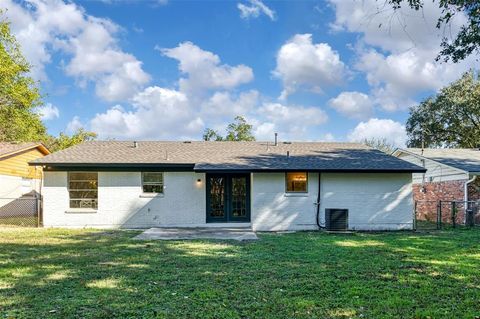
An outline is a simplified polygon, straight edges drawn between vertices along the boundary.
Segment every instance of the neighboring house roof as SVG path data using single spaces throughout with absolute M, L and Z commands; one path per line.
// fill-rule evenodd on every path
M 354 143 L 323 143 L 305 142 L 279 143 L 275 147 L 273 143 L 261 142 L 207 142 L 203 141 L 181 142 L 147 141 L 138 142 L 136 148 L 133 141 L 90 141 L 75 146 L 32 161 L 30 165 L 45 165 L 49 167 L 154 167 L 183 166 L 198 171 L 273 171 L 298 170 L 321 171 L 387 171 L 424 172 L 425 169 L 362 144 Z
M 476 149 L 435 149 L 427 148 L 422 150 L 421 148 L 409 148 L 405 149 L 400 149 L 396 151 L 405 151 L 415 155 L 419 156 L 462 170 L 469 172 L 480 172 L 480 150 Z
M 0 142 L 0 159 L 2 158 L 11 156 L 31 149 L 38 148 L 44 155 L 50 154 L 49 150 L 41 143 L 35 142 L 24 142 L 20 143 L 10 142 Z

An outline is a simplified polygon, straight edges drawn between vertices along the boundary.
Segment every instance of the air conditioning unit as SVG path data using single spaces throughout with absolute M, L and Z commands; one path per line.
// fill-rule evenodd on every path
M 326 229 L 332 231 L 343 231 L 348 230 L 348 209 L 325 209 L 325 213 Z

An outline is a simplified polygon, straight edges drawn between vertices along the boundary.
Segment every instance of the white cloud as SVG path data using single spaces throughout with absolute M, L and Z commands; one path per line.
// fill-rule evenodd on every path
M 12 24 L 12 31 L 22 46 L 22 50 L 33 67 L 32 74 L 35 78 L 45 80 L 47 77 L 45 73 L 45 65 L 52 62 L 51 57 L 54 52 L 61 52 L 70 59 L 63 62 L 66 74 L 76 78 L 79 85 L 84 85 L 89 81 L 93 81 L 96 86 L 97 95 L 108 101 L 122 100 L 130 97 L 138 90 L 149 81 L 149 76 L 142 68 L 142 63 L 132 55 L 124 52 L 119 48 L 116 36 L 120 28 L 110 20 L 97 18 L 86 14 L 82 8 L 72 3 L 66 3 L 60 0 L 30 0 L 23 6 L 10 0 L 6 0 L 7 15 Z
M 273 74 L 282 80 L 284 88 L 280 98 L 284 99 L 290 94 L 300 88 L 309 90 L 315 92 L 322 92 L 324 87 L 341 83 L 347 75 L 347 70 L 345 65 L 340 59 L 339 54 L 335 51 L 326 43 L 312 43 L 312 34 L 297 34 L 286 42 L 279 50 L 276 61 L 277 65 Z
M 415 103 L 414 98 L 416 94 L 423 92 L 436 91 L 459 77 L 473 65 L 470 60 L 454 65 L 450 63 L 437 63 L 434 61 L 435 57 L 435 52 L 425 54 L 415 48 L 401 53 L 384 55 L 374 49 L 366 50 L 359 52 L 359 57 L 356 67 L 359 70 L 365 72 L 367 80 L 372 89 L 372 95 L 375 102 L 387 111 L 405 110 Z
M 373 118 L 365 122 L 361 122 L 352 130 L 348 136 L 349 141 L 361 142 L 366 139 L 376 138 L 381 139 L 385 138 L 389 142 L 399 147 L 403 147 L 406 145 L 407 137 L 405 127 L 404 125 L 398 122 L 394 121 L 390 119 L 381 119 Z
M 115 101 L 127 99 L 140 89 L 140 87 L 147 83 L 151 77 L 142 70 L 142 63 L 136 59 L 133 55 L 126 53 L 116 47 L 116 39 L 112 36 L 118 28 L 107 20 L 89 18 L 90 23 L 87 23 L 80 34 L 66 43 L 63 43 L 68 51 L 72 52 L 73 57 L 66 67 L 66 73 L 81 80 L 91 80 L 96 82 L 96 92 L 98 96 L 108 101 Z
M 228 116 L 230 119 L 237 115 L 244 115 L 250 113 L 254 109 L 258 102 L 259 96 L 259 92 L 255 90 L 250 90 L 252 91 L 243 92 L 236 96 L 232 96 L 232 94 L 228 92 L 216 92 L 206 101 L 202 105 L 202 113 L 208 115 L 214 115 L 218 117 Z
M 251 81 L 254 78 L 252 69 L 244 65 L 232 66 L 221 64 L 219 56 L 211 52 L 203 50 L 191 42 L 184 42 L 173 48 L 159 48 L 157 45 L 156 49 L 161 51 L 166 56 L 175 59 L 179 61 L 179 71 L 188 76 L 179 80 L 180 91 L 189 94 L 196 94 L 201 93 L 206 90 L 215 89 L 231 89 L 240 85 Z
M 319 108 L 273 103 L 261 103 L 259 92 L 255 90 L 241 91 L 232 90 L 238 86 L 253 80 L 253 71 L 248 67 L 243 65 L 233 66 L 222 64 L 219 55 L 204 50 L 190 42 L 184 42 L 173 48 L 167 49 L 156 47 L 164 55 L 178 60 L 181 74 L 178 89 L 171 89 L 154 86 L 148 87 L 134 95 L 127 105 L 116 105 L 104 112 L 97 114 L 89 123 L 91 129 L 99 134 L 101 138 L 183 139 L 199 139 L 205 127 L 209 127 L 224 133 L 225 127 L 238 115 L 244 116 L 254 127 L 256 138 L 272 139 L 273 132 L 279 132 L 285 139 L 305 139 L 310 131 L 327 120 L 327 114 Z
M 35 111 L 40 117 L 43 121 L 59 118 L 60 113 L 58 108 L 50 103 L 47 103 L 44 105 L 36 108 Z
M 437 2 L 426 1 L 422 10 L 416 11 L 412 10 L 406 5 L 396 13 L 388 2 L 373 0 L 351 1 L 339 0 L 330 0 L 335 9 L 336 19 L 331 28 L 335 31 L 343 31 L 358 33 L 362 35 L 356 47 L 357 61 L 355 68 L 364 73 L 371 88 L 371 97 L 376 104 L 388 111 L 404 110 L 415 103 L 415 96 L 420 93 L 435 91 L 458 78 L 462 73 L 473 67 L 480 67 L 479 62 L 472 58 L 456 64 L 436 62 L 435 58 L 440 50 L 440 44 L 443 36 L 450 34 L 454 36 L 465 21 L 465 17 L 462 13 L 458 13 L 447 30 L 440 30 L 436 28 L 437 19 L 442 14 Z
M 85 127 L 83 123 L 81 122 L 79 117 L 78 116 L 74 116 L 70 122 L 67 125 L 66 131 L 71 134 L 76 132 L 76 131 Z
M 325 133 L 327 134 L 322 135 L 319 140 L 319 141 L 324 142 L 334 142 L 336 139 L 334 135 L 330 133 Z
M 255 18 L 259 18 L 260 14 L 264 14 L 269 17 L 272 21 L 276 19 L 276 15 L 275 11 L 271 9 L 262 2 L 263 1 L 257 0 L 248 0 L 249 4 L 237 3 L 237 7 L 240 11 L 240 17 L 244 19 Z
M 360 92 L 352 91 L 354 92 L 344 92 L 340 93 L 337 97 L 330 99 L 328 103 L 333 108 L 340 113 L 348 117 L 356 119 L 367 119 L 372 115 L 373 111 L 373 103 L 370 99 L 368 95 Z
M 264 141 L 269 141 L 273 139 L 274 137 L 274 133 L 278 133 L 275 124 L 270 122 L 262 122 L 264 123 L 259 123 L 255 125 L 254 130 L 254 136 L 255 136 L 257 140 Z
M 143 1 L 136 0 L 101 0 L 99 1 L 105 4 L 121 4 L 130 3 L 141 2 Z M 154 7 L 162 6 L 167 5 L 169 1 L 167 0 L 144 0 L 144 1 Z
M 201 134 L 204 126 L 202 119 L 195 115 L 196 113 L 190 104 L 188 98 L 184 93 L 177 91 L 154 86 L 147 88 L 133 97 L 133 110 L 128 111 L 118 105 L 111 108 L 104 113 L 98 114 L 92 119 L 90 124 L 93 131 L 97 132 L 102 138 L 109 137 L 127 138 L 162 139 L 177 139 L 197 137 Z
M 281 135 L 283 139 L 297 140 L 306 138 L 311 128 L 325 123 L 328 119 L 327 114 L 321 109 L 317 107 L 290 106 L 278 103 L 265 103 L 255 112 L 256 118 L 252 123 L 255 124 L 255 136 L 260 139 L 271 139 L 275 132 L 277 132 Z
M 438 18 L 441 14 L 441 10 L 436 2 L 426 0 L 422 10 L 416 11 L 409 8 L 407 3 L 398 11 L 394 11 L 392 5 L 385 1 L 369 0 L 329 0 L 335 9 L 335 21 L 332 25 L 333 31 L 345 31 L 363 34 L 363 40 L 366 44 L 378 47 L 384 50 L 396 53 L 405 51 L 415 47 L 422 48 L 430 48 L 438 46 L 442 38 L 441 30 L 437 30 L 435 26 Z M 463 23 L 463 18 L 459 15 L 454 21 L 453 27 L 456 28 L 459 23 Z
M 63 30 L 64 35 L 69 36 L 77 32 L 79 27 L 83 22 L 83 13 L 73 4 L 67 4 L 51 1 L 48 5 L 50 9 L 46 9 L 47 3 L 40 1 L 36 3 L 28 2 L 23 6 L 10 0 L 3 0 L 2 5 L 6 10 L 6 14 L 11 24 L 12 32 L 21 45 L 23 53 L 32 66 L 32 75 L 37 79 L 45 80 L 47 77 L 45 73 L 45 64 L 51 63 L 51 49 L 47 46 L 54 41 L 56 31 Z
M 185 93 L 175 90 L 157 87 L 149 87 L 134 96 L 131 108 L 127 109 L 119 105 L 114 106 L 103 113 L 97 114 L 90 122 L 90 128 L 104 138 L 180 139 L 200 139 L 205 126 L 218 130 L 222 133 L 228 123 L 232 121 L 235 115 L 243 115 L 254 127 L 254 134 L 258 140 L 272 140 L 275 131 L 279 133 L 282 139 L 297 140 L 306 138 L 311 130 L 327 121 L 327 114 L 319 108 L 315 107 L 289 106 L 276 103 L 267 103 L 258 107 L 258 92 L 254 91 L 244 92 L 237 96 L 233 96 L 229 93 L 219 92 L 213 94 L 199 109 Z M 234 109 L 228 110 L 229 106 Z M 329 139 L 330 135 L 324 138 Z
M 253 79 L 253 71 L 248 67 L 243 65 L 233 66 L 222 64 L 219 56 L 211 52 L 203 50 L 190 42 L 184 42 L 173 48 L 168 49 L 156 47 L 164 55 L 179 61 L 179 69 L 182 75 L 179 81 L 179 89 L 170 89 L 154 86 L 148 87 L 134 95 L 127 106 L 116 105 L 105 112 L 97 115 L 90 122 L 91 129 L 98 132 L 101 137 L 160 139 L 186 139 L 199 138 L 205 126 L 204 119 L 208 120 L 209 128 L 225 127 L 226 123 L 232 121 L 235 115 L 246 115 L 252 112 L 258 103 L 259 93 L 253 90 L 237 93 L 230 90 Z

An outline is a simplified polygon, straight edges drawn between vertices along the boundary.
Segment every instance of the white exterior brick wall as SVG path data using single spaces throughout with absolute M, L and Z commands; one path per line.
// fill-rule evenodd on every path
M 189 226 L 196 227 L 205 225 L 206 214 L 205 189 L 205 175 L 191 172 L 164 172 L 164 178 L 165 191 L 163 195 L 151 197 L 143 196 L 141 184 L 141 172 L 98 172 L 98 211 L 92 213 L 69 209 L 69 196 L 67 186 L 67 172 L 45 172 L 43 193 L 44 203 L 44 210 L 43 219 L 45 227 L 104 227 L 143 228 L 159 226 Z M 199 184 L 196 179 L 202 179 Z
M 349 213 L 348 220 L 349 228 L 353 230 L 388 230 L 413 229 L 413 211 L 412 178 L 410 173 L 403 174 L 395 173 L 376 173 L 372 174 L 368 173 L 352 173 L 348 174 L 336 173 L 324 174 L 322 176 L 321 190 L 322 188 L 322 202 L 321 206 L 322 212 L 327 208 L 349 209 Z
M 321 173 L 321 198 L 320 217 L 323 224 L 326 208 L 349 209 L 348 225 L 351 230 L 386 230 L 413 229 L 413 207 L 411 174 L 355 173 Z M 252 186 L 252 228 L 258 230 L 288 230 L 317 229 L 316 222 L 316 205 L 318 190 L 318 173 L 309 173 L 308 194 L 285 194 L 285 173 L 254 173 Z
M 317 229 L 316 222 L 316 206 L 313 204 L 316 202 L 318 186 L 318 173 L 308 173 L 308 193 L 290 194 L 285 193 L 285 173 L 252 173 L 252 210 L 251 215 L 252 229 L 262 231 L 295 230 Z
M 151 198 L 142 196 L 140 172 L 99 172 L 99 206 L 97 212 L 93 213 L 72 212 L 69 208 L 69 198 L 66 172 L 45 172 L 43 193 L 44 199 L 44 226 L 49 227 L 122 227 L 126 228 L 169 227 L 199 227 L 220 225 L 206 223 L 206 205 L 205 174 L 189 172 L 164 172 L 165 189 L 164 195 Z M 384 230 L 411 229 L 413 224 L 411 174 L 323 173 L 321 180 L 321 220 L 324 221 L 324 212 L 326 208 L 349 208 L 349 229 L 368 230 Z M 308 173 L 308 194 L 285 194 L 285 173 L 253 173 L 251 177 L 251 225 L 254 230 L 264 231 L 317 229 L 316 222 L 316 205 L 318 186 L 318 173 Z M 201 183 L 196 182 L 200 177 Z

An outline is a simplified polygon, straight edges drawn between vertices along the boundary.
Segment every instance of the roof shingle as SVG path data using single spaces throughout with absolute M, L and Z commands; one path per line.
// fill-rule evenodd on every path
M 427 148 L 422 150 L 421 148 L 407 148 L 405 150 L 414 154 L 419 155 L 424 157 L 438 162 L 447 165 L 469 172 L 480 172 L 480 150 L 476 149 L 435 149 Z
M 20 143 L 8 142 L 0 142 L 0 157 L 8 156 L 8 155 L 17 153 L 19 152 L 37 147 L 42 147 L 42 149 L 46 149 L 44 153 L 48 153 L 48 151 L 43 144 L 36 142 L 24 142 Z
M 358 143 L 328 143 L 306 142 L 280 143 L 275 147 L 273 143 L 261 142 L 207 142 L 203 141 L 181 142 L 159 141 L 140 141 L 137 148 L 131 141 L 93 141 L 84 143 L 33 161 L 33 165 L 63 166 L 100 165 L 104 166 L 150 164 L 166 165 L 181 164 L 193 164 L 196 171 L 233 170 L 244 170 L 248 171 L 263 170 L 317 170 L 388 171 L 425 171 L 418 166 Z

